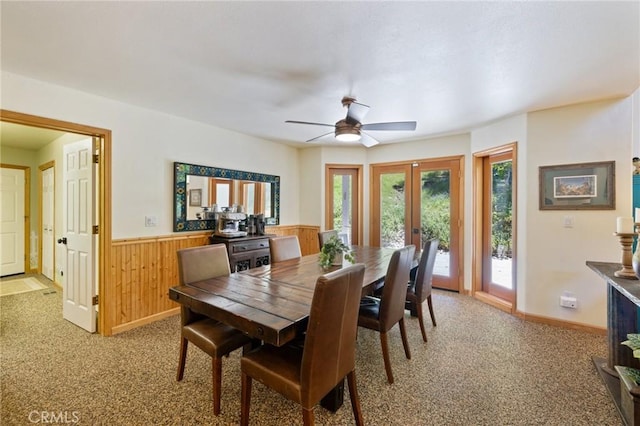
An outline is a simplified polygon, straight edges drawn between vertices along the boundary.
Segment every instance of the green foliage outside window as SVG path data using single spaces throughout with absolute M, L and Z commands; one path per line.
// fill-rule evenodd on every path
M 448 170 L 442 170 L 422 173 L 421 210 L 422 236 L 423 242 L 431 238 L 439 238 L 439 250 L 450 251 L 450 182 Z M 494 256 L 511 257 L 512 223 L 512 161 L 493 164 L 492 219 L 493 236 L 492 251 Z M 405 182 L 403 173 L 384 174 L 381 181 L 381 241 L 383 247 L 400 247 L 404 245 L 405 215 Z M 334 229 L 340 229 L 342 217 L 342 205 L 341 201 L 342 185 L 341 179 L 334 179 Z
M 503 258 L 510 258 L 512 250 L 512 161 L 506 161 L 504 162 L 494 163 L 492 167 L 492 239 L 492 256 Z

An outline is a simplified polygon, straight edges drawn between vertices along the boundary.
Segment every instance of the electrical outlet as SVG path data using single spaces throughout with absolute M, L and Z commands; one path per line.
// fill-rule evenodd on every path
M 156 216 L 145 216 L 145 227 L 153 227 L 157 226 L 157 220 Z
M 573 228 L 574 220 L 573 216 L 564 216 L 563 222 L 563 226 L 566 228 Z
M 569 296 L 561 296 L 560 299 L 560 306 L 575 309 L 577 308 L 577 298 Z

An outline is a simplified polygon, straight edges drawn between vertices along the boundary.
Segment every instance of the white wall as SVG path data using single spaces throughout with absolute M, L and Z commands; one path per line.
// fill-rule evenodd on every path
M 281 224 L 299 224 L 298 149 L 173 116 L 35 80 L 2 71 L 1 78 L 2 92 L 0 105 L 3 109 L 93 126 L 112 130 L 112 237 L 116 239 L 171 234 L 173 230 L 173 176 L 172 163 L 175 161 L 277 175 L 281 176 Z M 157 216 L 157 227 L 146 228 L 144 219 L 146 215 Z
M 524 303 L 519 305 L 519 309 L 528 313 L 602 327 L 606 327 L 606 287 L 604 281 L 584 265 L 587 260 L 620 262 L 620 246 L 614 234 L 617 216 L 631 216 L 632 166 L 632 98 L 588 103 L 535 112 L 528 115 L 527 169 L 519 174 L 527 180 L 527 192 L 519 197 L 527 199 L 526 244 L 527 248 L 525 261 L 527 265 L 524 287 L 525 294 Z M 616 210 L 583 210 L 561 211 L 538 210 L 538 166 L 591 162 L 597 161 L 615 161 L 615 184 Z M 559 307 L 559 298 L 563 291 L 571 291 L 578 299 L 578 310 Z M 572 216 L 574 224 L 572 228 L 563 228 L 564 216 Z
M 298 179 L 300 203 L 298 207 L 299 210 L 300 224 L 322 226 L 322 211 L 324 207 L 324 198 L 322 190 L 323 187 L 322 172 L 324 166 L 321 163 L 321 147 L 312 147 L 299 150 L 298 158 L 300 174 Z
M 640 88 L 633 93 L 631 97 L 632 107 L 632 127 L 633 153 L 633 157 L 640 157 Z

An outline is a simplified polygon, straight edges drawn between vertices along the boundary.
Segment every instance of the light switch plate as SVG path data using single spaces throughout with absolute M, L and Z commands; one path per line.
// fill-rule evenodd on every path
M 145 216 L 145 227 L 153 227 L 157 226 L 157 220 L 156 216 Z

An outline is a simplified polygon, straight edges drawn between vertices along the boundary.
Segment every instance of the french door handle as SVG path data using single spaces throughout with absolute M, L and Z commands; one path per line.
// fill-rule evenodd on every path
M 65 237 L 63 237 L 57 240 L 58 244 L 65 244 L 66 246 L 67 242 L 67 238 Z

